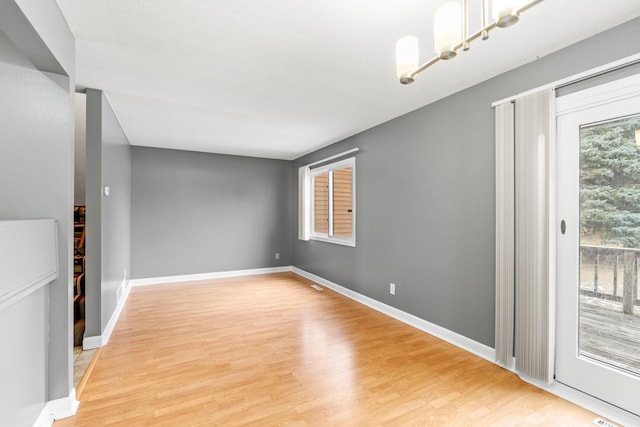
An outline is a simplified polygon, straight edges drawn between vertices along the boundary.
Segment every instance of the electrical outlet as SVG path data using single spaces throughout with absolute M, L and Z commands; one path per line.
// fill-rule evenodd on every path
M 391 295 L 395 295 L 396 293 L 396 285 L 394 283 L 390 283 L 389 288 L 389 292 Z
M 279 253 L 275 253 L 275 259 L 278 260 L 280 259 L 280 255 Z

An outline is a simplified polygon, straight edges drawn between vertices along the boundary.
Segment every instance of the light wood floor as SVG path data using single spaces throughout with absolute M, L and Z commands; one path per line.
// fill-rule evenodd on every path
M 77 416 L 56 422 L 54 427 L 77 426 L 369 426 L 504 426 L 527 425 L 556 426 L 590 426 L 595 415 L 519 380 L 517 376 L 491 363 L 330 291 L 317 291 L 309 287 L 310 282 L 290 273 L 134 288 L 109 343 L 103 351 L 85 387 Z

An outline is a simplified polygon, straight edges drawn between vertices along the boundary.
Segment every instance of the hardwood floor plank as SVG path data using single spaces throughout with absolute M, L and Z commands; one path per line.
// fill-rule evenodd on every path
M 485 360 L 328 290 L 320 292 L 308 287 L 312 282 L 290 273 L 133 288 L 108 346 L 104 348 L 84 389 L 77 416 L 55 422 L 55 427 L 82 426 L 379 426 L 521 425 L 588 426 L 596 415 L 519 380 L 517 376 Z

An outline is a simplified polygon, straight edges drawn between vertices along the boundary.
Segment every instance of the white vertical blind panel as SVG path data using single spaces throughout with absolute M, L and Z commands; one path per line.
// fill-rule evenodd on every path
M 298 198 L 299 196 L 298 217 L 298 239 L 306 241 L 310 240 L 311 229 L 310 218 L 310 169 L 307 165 L 299 168 L 299 191 Z
M 496 220 L 495 229 L 496 248 L 495 273 L 496 279 L 495 312 L 495 337 L 496 363 L 510 368 L 513 362 L 514 304 L 514 104 L 509 102 L 495 107 L 495 126 L 496 138 L 495 143 L 496 181 Z
M 552 89 L 517 99 L 515 107 L 515 303 L 515 342 L 516 370 L 524 376 L 550 384 L 553 380 L 555 313 L 555 280 L 554 197 L 552 186 L 555 149 L 554 93 Z

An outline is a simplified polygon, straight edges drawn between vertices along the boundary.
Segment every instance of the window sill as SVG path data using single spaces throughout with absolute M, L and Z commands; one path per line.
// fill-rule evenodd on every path
M 355 239 L 344 239 L 333 237 L 328 237 L 317 235 L 310 236 L 310 240 L 322 241 L 323 242 L 335 244 L 339 245 L 352 247 L 356 247 Z

